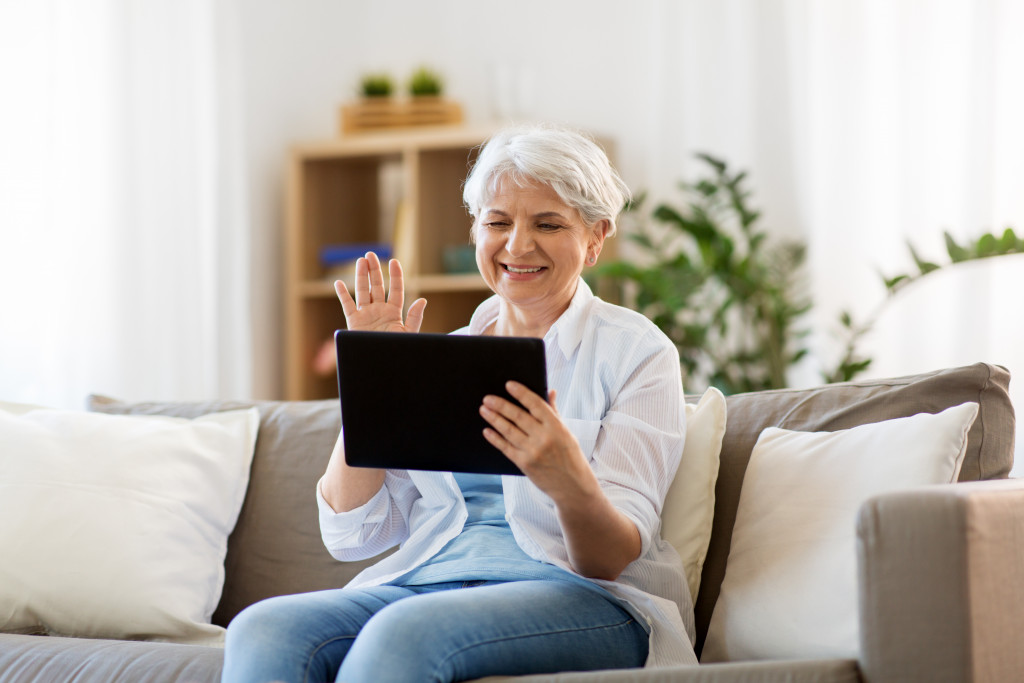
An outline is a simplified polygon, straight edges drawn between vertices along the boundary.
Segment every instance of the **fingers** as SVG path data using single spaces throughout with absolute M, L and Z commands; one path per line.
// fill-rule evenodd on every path
M 349 329 L 357 329 L 419 332 L 422 325 L 427 301 L 421 298 L 412 303 L 403 324 L 404 276 L 400 262 L 394 259 L 389 260 L 389 293 L 385 287 L 384 274 L 378 257 L 372 252 L 367 252 L 366 256 L 359 258 L 356 263 L 355 278 L 355 298 L 342 280 L 335 281 L 335 290 L 341 303 Z
M 522 426 L 522 422 L 509 417 L 509 409 L 514 408 L 520 416 L 528 416 L 528 414 L 504 400 L 494 396 L 486 396 L 479 412 L 491 427 L 484 430 L 485 438 L 504 452 L 508 454 L 504 446 L 507 444 L 517 448 L 523 447 L 528 437 Z
M 336 280 L 334 284 L 335 290 L 342 307 L 343 312 L 347 319 L 356 312 L 357 308 L 356 302 L 349 292 L 345 283 L 341 280 Z
M 368 269 L 369 291 L 372 302 L 385 302 L 385 289 L 383 271 L 379 260 L 377 256 L 374 252 L 368 252 L 365 258 Z
M 555 399 L 555 394 L 554 390 L 549 391 L 548 401 L 546 401 L 537 394 L 522 384 L 514 381 L 510 381 L 506 383 L 506 390 L 527 409 L 534 418 L 541 421 L 548 415 L 554 411 Z
M 483 435 L 488 442 L 515 463 L 515 450 L 509 442 L 501 435 L 492 428 L 484 428 Z
M 363 307 L 371 302 L 371 291 L 368 274 L 369 266 L 366 258 L 359 258 L 356 263 L 355 278 L 355 288 L 356 292 L 355 301 L 357 308 Z
M 379 259 L 374 252 L 367 252 L 367 254 L 356 261 L 355 280 L 356 293 L 355 300 L 358 309 L 371 303 L 383 303 L 385 299 L 385 292 L 383 272 Z
M 405 324 L 409 331 L 414 332 L 419 332 L 423 321 L 425 309 L 427 302 L 423 297 L 413 302 L 408 311 Z
M 480 410 L 481 414 L 496 431 L 513 443 L 521 442 L 522 438 L 542 427 L 551 413 L 550 407 L 537 395 L 523 385 L 516 382 L 508 382 L 505 387 L 526 409 L 501 397 L 491 395 L 485 396 Z
M 387 301 L 388 303 L 396 306 L 401 310 L 404 305 L 404 283 L 403 272 L 399 261 L 395 259 L 390 259 L 389 264 L 389 290 Z
M 531 414 L 524 410 L 514 403 L 498 396 L 490 395 L 484 397 L 482 407 L 487 409 L 491 414 L 496 415 L 498 419 L 507 421 L 514 424 L 522 424 L 525 426 L 528 421 L 537 421 Z

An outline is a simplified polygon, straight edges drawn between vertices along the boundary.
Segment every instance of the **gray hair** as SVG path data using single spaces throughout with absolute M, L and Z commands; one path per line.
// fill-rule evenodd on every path
M 565 204 L 577 210 L 588 227 L 603 219 L 609 222 L 609 236 L 615 233 L 616 218 L 630 197 L 630 190 L 612 167 L 604 151 L 589 137 L 579 132 L 555 126 L 532 126 L 506 129 L 492 136 L 482 148 L 463 188 L 463 200 L 468 212 L 477 219 L 482 207 L 495 193 L 500 182 L 507 179 L 522 187 L 533 182 L 550 186 Z

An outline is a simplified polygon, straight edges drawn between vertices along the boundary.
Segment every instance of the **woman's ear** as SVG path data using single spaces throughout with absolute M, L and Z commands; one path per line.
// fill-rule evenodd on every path
M 587 265 L 594 265 L 602 250 L 604 241 L 610 229 L 610 223 L 607 219 L 602 219 L 595 224 L 591 232 L 590 242 L 588 244 L 586 261 Z

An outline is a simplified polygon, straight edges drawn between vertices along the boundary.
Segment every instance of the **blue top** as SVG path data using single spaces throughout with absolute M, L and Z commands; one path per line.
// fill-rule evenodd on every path
M 456 581 L 550 579 L 591 582 L 556 566 L 532 559 L 517 545 L 505 516 L 506 512 L 500 475 L 455 473 L 455 478 L 464 496 L 468 514 L 463 530 L 429 560 L 393 581 L 397 585 L 418 585 Z

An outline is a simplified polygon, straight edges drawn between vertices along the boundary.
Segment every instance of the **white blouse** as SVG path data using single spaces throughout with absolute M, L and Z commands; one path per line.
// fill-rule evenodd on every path
M 692 647 L 695 631 L 692 601 L 677 552 L 660 537 L 660 515 L 667 490 L 679 464 L 685 436 L 685 406 L 677 351 L 671 341 L 645 316 L 597 299 L 581 278 L 569 307 L 544 336 L 549 387 L 556 390 L 557 410 L 587 456 L 607 498 L 635 523 L 642 540 L 641 557 L 629 564 L 615 581 L 592 580 L 629 604 L 647 620 L 652 632 L 647 667 L 698 663 Z M 354 577 L 347 587 L 368 587 L 390 582 L 433 556 L 462 530 L 468 512 L 452 473 L 388 469 L 382 489 L 362 507 L 336 514 L 317 490 L 321 531 L 326 548 L 337 560 L 348 561 L 370 558 L 399 543 L 400 549 Z M 502 476 L 508 521 L 518 545 L 531 557 L 572 571 L 552 500 L 524 476 Z M 480 334 L 497 319 L 500 301 L 496 295 L 479 305 L 469 325 L 454 334 Z

